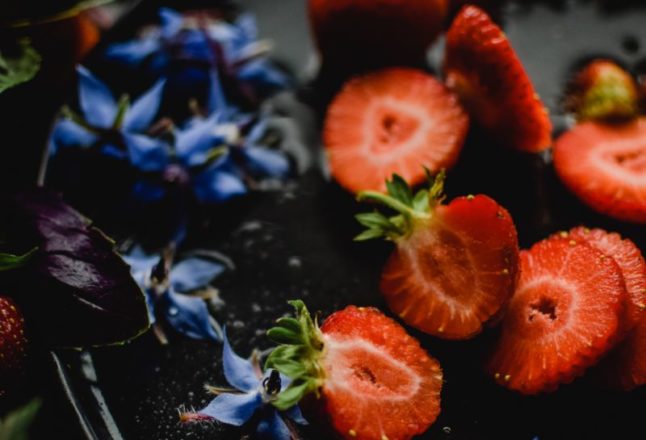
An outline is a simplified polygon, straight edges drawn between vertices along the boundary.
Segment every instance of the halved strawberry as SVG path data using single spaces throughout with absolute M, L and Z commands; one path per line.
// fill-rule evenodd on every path
M 447 33 L 444 70 L 446 79 L 446 84 L 460 96 L 471 117 L 502 145 L 530 152 L 538 152 L 551 147 L 551 123 L 545 107 L 537 95 L 531 82 L 521 63 L 502 30 L 495 24 L 485 12 L 472 4 L 461 9 Z
M 646 224 L 646 118 L 640 118 L 628 123 L 615 125 L 587 122 L 579 124 L 558 138 L 555 144 L 553 161 L 556 171 L 563 183 L 582 201 L 598 212 L 626 221 Z
M 383 237 L 395 241 L 396 247 L 382 271 L 380 288 L 390 308 L 408 324 L 433 335 L 449 339 L 467 339 L 481 332 L 484 324 L 498 314 L 509 300 L 515 288 L 518 272 L 518 244 L 515 226 L 508 212 L 486 195 L 459 197 L 447 205 L 443 205 L 443 172 L 432 181 L 430 191 L 422 190 L 413 196 L 410 188 L 402 178 L 396 175 L 388 183 L 388 195 L 375 192 L 361 192 L 357 198 L 381 203 L 397 211 L 399 215 L 388 218 L 378 212 L 358 215 L 357 220 L 369 229 L 356 238 L 362 240 Z
M 601 365 L 601 370 L 609 384 L 624 390 L 629 391 L 639 386 L 646 384 L 646 317 L 643 317 L 637 325 L 619 345 L 612 351 L 608 357 L 604 359 Z
M 621 325 L 620 321 L 627 296 L 620 268 L 615 261 L 584 242 L 555 236 L 536 244 L 528 251 L 521 251 L 520 281 L 502 322 L 501 336 L 486 367 L 488 371 L 501 385 L 525 394 L 532 394 L 555 390 L 561 383 L 568 383 L 594 363 L 609 350 L 615 341 Z
M 438 362 L 424 351 L 417 340 L 412 337 L 398 324 L 376 309 L 350 306 L 328 317 L 320 329 L 312 320 L 302 301 L 291 301 L 297 312 L 297 319 L 283 318 L 278 321 L 279 326 L 269 331 L 268 335 L 281 344 L 268 358 L 267 365 L 294 379 L 290 385 L 273 404 L 279 408 L 290 408 L 309 392 L 322 393 L 324 407 L 336 431 L 345 439 L 374 440 L 405 440 L 424 432 L 436 419 L 440 411 L 440 395 L 442 384 L 442 372 Z
M 583 227 L 577 227 L 566 233 L 561 233 L 561 237 L 568 237 L 574 240 L 583 241 L 615 260 L 622 273 L 628 296 L 625 313 L 622 319 L 622 330 L 627 332 L 637 325 L 646 315 L 646 262 L 641 252 L 633 242 L 627 239 L 623 239 L 618 233 L 610 233 L 600 229 L 590 229 Z
M 432 76 L 416 69 L 393 68 L 355 78 L 347 83 L 328 109 L 323 134 L 324 141 L 332 174 L 340 185 L 353 192 L 366 189 L 385 190 L 384 181 L 393 173 L 398 173 L 414 184 L 424 180 L 423 165 L 434 171 L 450 167 L 457 161 L 468 127 L 468 119 L 455 96 Z

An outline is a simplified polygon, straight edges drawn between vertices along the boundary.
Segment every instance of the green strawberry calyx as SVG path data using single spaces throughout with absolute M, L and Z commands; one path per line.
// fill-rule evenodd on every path
M 283 317 L 277 320 L 276 326 L 268 330 L 267 334 L 270 339 L 280 345 L 273 350 L 266 360 L 265 369 L 273 368 L 291 379 L 289 386 L 279 394 L 271 403 L 279 410 L 286 410 L 297 404 L 305 395 L 313 393 L 319 396 L 319 390 L 324 383 L 325 375 L 320 361 L 324 353 L 324 344 L 323 335 L 316 320 L 312 318 L 305 304 L 300 300 L 288 301 L 295 309 L 295 317 Z
M 368 201 L 377 203 L 397 212 L 397 214 L 389 217 L 376 210 L 372 212 L 355 215 L 356 221 L 368 228 L 356 237 L 354 241 L 363 241 L 382 237 L 392 241 L 409 235 L 414 229 L 416 223 L 430 219 L 433 209 L 445 199 L 444 186 L 445 174 L 444 169 L 434 176 L 425 168 L 429 186 L 414 193 L 409 185 L 401 176 L 394 174 L 391 180 L 386 180 L 387 194 L 375 191 L 365 191 L 358 194 L 357 199 L 360 202 Z

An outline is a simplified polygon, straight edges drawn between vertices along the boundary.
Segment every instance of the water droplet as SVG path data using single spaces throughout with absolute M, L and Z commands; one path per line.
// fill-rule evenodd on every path
M 299 268 L 302 266 L 302 262 L 301 259 L 297 256 L 293 256 L 288 259 L 288 266 L 292 268 Z
M 253 302 L 251 305 L 252 312 L 256 313 L 260 313 L 262 311 L 262 307 L 257 303 Z
M 452 431 L 451 427 L 447 426 L 446 426 L 442 428 L 443 433 L 448 435 L 452 433 Z
M 175 307 L 170 307 L 168 312 L 170 316 L 177 316 L 179 314 L 179 310 Z
M 245 326 L 244 322 L 239 320 L 235 320 L 234 322 L 233 320 L 232 327 L 233 327 L 237 329 L 243 328 Z

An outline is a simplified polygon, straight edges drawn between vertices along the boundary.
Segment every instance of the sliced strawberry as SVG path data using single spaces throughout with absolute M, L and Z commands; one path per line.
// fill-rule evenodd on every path
M 646 384 L 646 317 L 643 317 L 637 325 L 628 335 L 611 353 L 608 357 L 604 359 L 601 365 L 601 369 L 608 383 L 623 390 L 629 391 L 639 386 Z
M 646 307 L 646 262 L 639 248 L 631 240 L 623 239 L 618 233 L 609 233 L 601 229 L 590 229 L 582 227 L 578 227 L 560 235 L 579 241 L 584 241 L 599 250 L 606 255 L 613 258 L 621 270 L 628 295 L 625 311 L 622 321 L 622 328 L 626 333 L 644 319 Z
M 615 261 L 584 242 L 556 236 L 538 243 L 528 251 L 521 251 L 521 267 L 519 284 L 503 320 L 500 339 L 487 365 L 487 370 L 502 385 L 525 394 L 532 394 L 554 390 L 562 383 L 568 383 L 607 352 L 615 341 L 621 325 L 620 320 L 627 294 L 620 269 Z
M 397 172 L 414 184 L 424 180 L 423 165 L 433 171 L 453 166 L 459 155 L 468 127 L 468 119 L 455 96 L 432 76 L 416 69 L 394 68 L 355 78 L 347 83 L 328 109 L 323 136 L 332 174 L 340 185 L 353 192 L 367 189 L 384 190 L 384 179 Z
M 551 147 L 551 123 L 545 107 L 536 93 L 530 79 L 502 30 L 495 24 L 485 12 L 472 4 L 461 9 L 451 26 L 446 37 L 445 69 L 446 84 L 459 94 L 471 117 L 502 145 L 530 152 L 538 152 Z
M 443 177 L 436 178 L 430 191 L 423 190 L 413 197 L 408 186 L 399 176 L 394 176 L 393 181 L 388 182 L 389 196 L 368 192 L 360 193 L 359 199 L 380 202 L 400 212 L 400 216 L 389 218 L 377 213 L 359 215 L 357 219 L 369 229 L 357 238 L 361 240 L 383 236 L 394 241 L 397 245 L 382 272 L 380 288 L 393 312 L 398 314 L 406 323 L 428 333 L 447 339 L 467 339 L 481 332 L 484 324 L 501 311 L 513 293 L 518 276 L 518 244 L 515 226 L 508 212 L 488 196 L 482 195 L 455 198 L 449 205 L 441 205 Z
M 555 144 L 553 161 L 556 171 L 563 183 L 582 201 L 598 212 L 626 221 L 646 224 L 646 118 L 640 118 L 632 122 L 618 125 L 611 125 L 592 122 L 585 122 L 578 125 L 558 138 Z
M 279 326 L 269 331 L 270 338 L 285 344 L 277 348 L 268 359 L 268 366 L 275 368 L 294 379 L 291 386 L 279 396 L 275 406 L 289 408 L 305 394 L 311 392 L 321 392 L 325 408 L 336 431 L 345 439 L 376 440 L 404 440 L 426 431 L 439 415 L 442 374 L 439 363 L 424 351 L 417 340 L 412 337 L 398 324 L 376 309 L 350 306 L 328 317 L 320 329 L 312 321 L 303 303 L 299 301 L 292 301 L 297 310 L 297 319 L 284 318 L 278 322 Z

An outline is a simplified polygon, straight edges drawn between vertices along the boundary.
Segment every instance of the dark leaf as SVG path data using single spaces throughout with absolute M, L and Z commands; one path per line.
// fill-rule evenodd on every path
M 24 310 L 32 326 L 50 345 L 75 347 L 118 344 L 137 336 L 149 327 L 145 297 L 131 276 L 129 266 L 113 251 L 114 243 L 86 218 L 64 202 L 59 195 L 44 189 L 34 189 L 12 197 L 2 219 L 8 240 L 9 249 L 27 249 L 38 247 L 29 264 L 15 276 L 16 299 L 23 304 Z
M 35 248 L 27 253 L 22 255 L 16 255 L 4 253 L 0 253 L 0 271 L 15 269 L 24 266 L 29 260 L 36 250 Z
M 26 405 L 11 412 L 0 422 L 0 439 L 5 440 L 28 440 L 28 430 L 33 420 L 41 405 L 40 399 L 35 399 Z
M 0 93 L 8 89 L 16 86 L 20 84 L 31 80 L 40 69 L 41 57 L 39 53 L 33 48 L 27 38 L 18 42 L 20 49 L 20 53 L 15 57 L 7 57 L 4 53 L 0 53 Z

